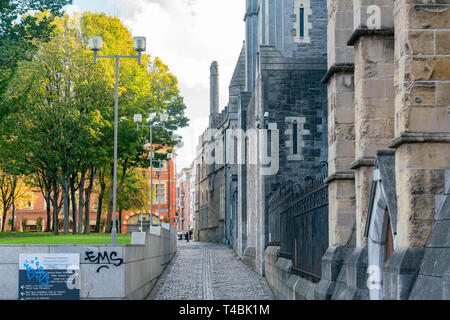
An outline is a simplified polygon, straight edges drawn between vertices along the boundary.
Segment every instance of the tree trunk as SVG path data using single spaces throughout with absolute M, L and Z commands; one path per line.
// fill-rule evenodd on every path
M 15 214 L 15 204 L 13 199 L 12 208 L 12 215 L 11 222 L 12 220 L 11 226 L 11 230 L 12 232 L 15 231 L 14 224 L 15 220 L 14 222 Z
M 98 233 L 100 232 L 100 226 L 103 200 L 106 188 L 106 184 L 104 179 L 105 177 L 105 171 L 104 169 L 100 171 L 99 177 L 100 189 L 100 193 L 98 199 L 97 213 L 96 220 L 95 232 Z
M 16 192 L 18 178 L 14 177 L 11 187 L 11 194 L 12 210 L 11 231 L 14 231 L 14 224 L 15 208 L 15 204 Z
M 11 186 L 7 178 L 4 174 L 2 174 L 0 183 L 1 189 L 1 206 L 3 207 L 3 211 L 1 227 L 1 232 L 5 231 L 5 226 L 7 217 L 7 213 L 10 208 L 11 205 L 12 195 L 11 191 L 9 187 Z
M 7 214 L 8 208 L 4 208 L 3 211 L 2 224 L 1 231 L 4 232 L 5 230 L 5 225 Z
M 108 228 L 109 228 L 108 233 L 112 232 L 111 231 L 111 223 L 113 211 L 113 168 L 112 166 L 111 173 L 111 177 L 112 177 L 110 197 L 108 204 L 107 229 Z M 116 194 L 118 195 L 121 191 L 122 188 L 125 181 L 126 174 L 127 170 L 127 166 L 128 160 L 125 160 L 124 167 L 123 165 L 122 172 L 122 177 L 121 175 L 120 181 L 117 186 Z M 118 213 L 113 213 L 116 214 Z
M 55 178 L 53 181 L 53 231 L 55 235 L 58 235 L 59 233 L 59 229 L 58 210 L 58 206 L 59 190 L 57 185 L 57 181 Z
M 72 222 L 73 220 L 72 232 L 73 234 L 77 234 L 77 213 L 76 196 L 76 192 L 75 183 L 76 175 L 72 175 L 70 178 L 70 193 L 72 208 Z
M 105 233 L 111 233 L 112 231 L 112 223 L 113 199 L 112 190 L 111 193 L 108 199 L 107 215 L 106 222 Z
M 50 232 L 51 228 L 51 209 L 50 198 L 51 192 L 50 194 L 50 189 L 46 189 L 48 190 L 45 190 L 46 211 L 47 217 L 46 227 L 45 232 Z
M 63 176 L 63 181 L 61 185 L 62 189 L 63 196 L 64 202 L 64 233 L 65 235 L 68 234 L 69 224 L 69 201 L 68 178 L 65 176 Z
M 105 191 L 103 190 L 102 190 L 99 196 L 97 210 L 96 223 L 95 232 L 98 233 L 100 232 L 101 216 L 102 212 L 103 200 Z
M 118 233 L 121 234 L 122 232 L 122 213 L 123 209 L 121 207 L 119 210 L 119 228 Z
M 83 218 L 84 198 L 84 187 L 86 171 L 84 169 L 81 173 L 81 175 L 79 187 L 79 212 L 78 216 L 79 218 L 78 233 L 81 234 L 83 233 Z
M 90 201 L 96 173 L 96 168 L 92 165 L 90 172 L 89 185 L 87 189 L 86 188 L 85 199 L 85 219 L 84 234 L 89 234 L 90 232 Z
M 107 215 L 106 220 L 105 233 L 111 233 L 111 223 L 112 219 L 113 203 L 113 187 L 114 171 L 114 167 L 115 166 L 111 165 L 111 176 L 110 191 L 108 196 L 108 200 Z

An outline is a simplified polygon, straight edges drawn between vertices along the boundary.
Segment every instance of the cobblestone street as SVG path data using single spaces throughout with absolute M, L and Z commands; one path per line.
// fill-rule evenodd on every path
M 275 298 L 265 280 L 241 262 L 226 245 L 194 242 L 187 243 L 183 241 L 178 243 L 178 252 L 156 284 L 147 299 L 152 300 L 271 300 Z

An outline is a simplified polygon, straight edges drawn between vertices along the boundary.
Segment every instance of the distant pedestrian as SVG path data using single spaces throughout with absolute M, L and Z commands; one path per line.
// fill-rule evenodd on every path
M 186 232 L 186 239 L 188 243 L 189 241 L 189 232 Z

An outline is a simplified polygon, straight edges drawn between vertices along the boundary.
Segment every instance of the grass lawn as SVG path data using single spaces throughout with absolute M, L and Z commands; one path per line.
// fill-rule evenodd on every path
M 65 235 L 61 234 L 57 236 L 53 235 L 53 233 L 38 233 L 28 232 L 24 233 L 20 232 L 0 232 L 0 244 L 111 244 L 111 234 L 100 234 L 78 235 L 71 235 L 73 234 Z M 131 235 L 118 235 L 117 244 L 131 244 Z

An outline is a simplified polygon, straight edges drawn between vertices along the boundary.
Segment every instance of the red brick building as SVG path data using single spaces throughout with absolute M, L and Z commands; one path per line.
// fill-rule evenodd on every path
M 166 217 L 170 218 L 170 223 L 174 226 L 176 226 L 175 216 L 176 218 L 176 188 L 177 184 L 176 165 L 176 159 L 171 159 L 173 160 L 162 163 L 162 168 L 153 168 L 153 205 L 152 212 L 154 216 L 159 216 L 162 220 Z M 146 169 L 142 172 L 145 178 L 145 183 L 150 184 L 150 169 Z M 123 216 L 125 225 L 129 219 L 135 214 L 140 214 L 138 213 L 127 213 Z M 147 217 L 150 210 L 150 204 L 148 204 Z M 161 212 L 158 210 L 164 210 Z
M 179 232 L 193 231 L 193 211 L 191 205 L 192 181 L 193 177 L 192 172 L 192 168 L 184 168 L 178 176 L 177 191 L 177 210 L 179 215 L 177 228 Z
M 38 190 L 33 190 L 33 199 L 28 202 L 28 206 L 24 208 L 16 208 L 15 212 L 14 227 L 15 231 L 31 231 L 44 232 L 47 224 L 47 207 L 43 194 Z M 93 231 L 96 223 L 97 210 L 97 196 L 94 192 L 91 199 L 90 218 L 89 225 L 90 223 L 90 230 Z M 11 209 L 7 216 L 5 230 L 11 230 L 11 227 L 8 222 L 12 217 Z M 72 208 L 69 211 L 69 229 L 72 233 L 73 218 L 72 220 Z M 63 209 L 61 208 L 59 215 L 59 222 L 63 221 L 64 217 Z M 51 208 L 51 216 L 53 219 L 53 208 Z M 63 228 L 59 228 L 60 231 L 63 231 Z
M 157 218 L 159 214 L 162 219 L 169 216 L 171 225 L 176 226 L 175 218 L 176 216 L 176 186 L 177 182 L 176 169 L 176 161 L 174 159 L 169 162 L 164 162 L 161 171 L 157 168 L 153 168 L 153 214 Z M 45 199 L 40 191 L 33 191 L 33 199 L 29 201 L 28 207 L 15 210 L 15 221 L 14 225 L 16 231 L 25 231 L 24 227 L 29 231 L 41 232 L 45 230 L 47 222 L 47 211 Z M 126 211 L 122 212 L 122 221 L 121 230 L 123 234 L 136 230 L 136 228 L 127 226 L 132 224 L 136 227 L 136 221 L 140 221 L 141 212 L 149 220 L 150 203 L 145 212 Z M 96 223 L 98 199 L 97 195 L 94 191 L 91 198 L 90 221 L 90 230 L 93 231 Z M 104 199 L 102 218 L 101 221 L 101 232 L 103 232 L 104 224 L 106 217 L 107 205 Z M 150 184 L 150 169 L 141 169 L 146 183 Z M 8 220 L 12 218 L 11 209 L 7 216 L 4 231 L 11 230 Z M 69 216 L 69 231 L 72 232 L 72 211 L 70 207 Z M 61 209 L 59 215 L 59 221 L 64 219 L 63 209 Z M 159 209 L 167 211 L 158 213 Z M 51 207 L 51 213 L 53 217 L 53 211 Z M 159 173 L 161 176 L 161 181 L 159 178 Z M 156 223 L 156 218 L 154 218 L 154 223 Z M 119 219 L 119 213 L 116 218 Z

